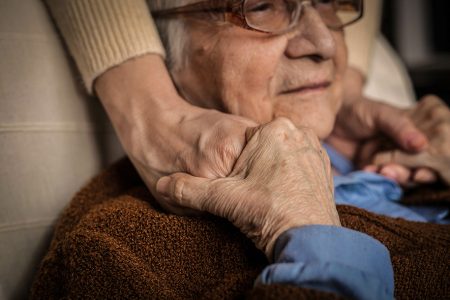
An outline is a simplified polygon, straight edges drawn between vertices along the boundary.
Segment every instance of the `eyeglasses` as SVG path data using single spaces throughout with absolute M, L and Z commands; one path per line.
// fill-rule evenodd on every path
M 243 28 L 266 33 L 275 34 L 281 34 L 287 32 L 297 25 L 300 19 L 304 5 L 311 5 L 318 13 L 326 25 L 333 30 L 339 30 L 361 19 L 363 15 L 363 0 L 211 0 L 196 3 L 180 7 L 153 12 L 154 18 L 170 18 L 179 15 L 205 14 L 206 13 L 220 18 L 220 20 L 232 23 Z

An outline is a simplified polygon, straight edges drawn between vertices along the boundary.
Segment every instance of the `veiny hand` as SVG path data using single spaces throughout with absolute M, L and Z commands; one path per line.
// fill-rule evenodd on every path
M 291 228 L 312 224 L 319 224 L 340 226 L 340 221 L 335 206 L 333 194 L 334 190 L 329 159 L 317 136 L 310 129 L 298 129 L 288 119 L 280 118 L 268 124 L 247 130 L 247 144 L 229 177 L 218 179 L 206 179 L 180 173 L 161 178 L 157 185 L 158 192 L 165 195 L 170 203 L 214 214 L 228 219 L 254 242 L 259 249 L 263 250 L 270 260 L 274 244 L 279 235 Z
M 429 140 L 429 144 L 425 151 L 418 154 L 413 154 L 398 150 L 385 151 L 375 155 L 373 161 L 374 165 L 379 167 L 381 174 L 386 173 L 402 184 L 419 183 L 427 183 L 434 182 L 438 175 L 445 184 L 450 186 L 450 110 L 444 102 L 435 96 L 427 96 L 421 101 L 417 107 L 409 112 L 410 117 L 419 129 L 426 134 Z
M 256 126 L 255 122 L 240 117 L 192 106 L 178 95 L 162 59 L 157 55 L 146 55 L 130 60 L 109 70 L 99 77 L 95 84 L 95 88 L 115 128 L 123 147 L 144 181 L 154 196 L 165 209 L 179 214 L 190 213 L 185 209 L 181 209 L 165 203 L 156 191 L 156 183 L 159 178 L 177 172 L 186 172 L 199 177 L 214 178 L 224 177 L 230 174 L 245 145 L 245 133 L 247 128 Z

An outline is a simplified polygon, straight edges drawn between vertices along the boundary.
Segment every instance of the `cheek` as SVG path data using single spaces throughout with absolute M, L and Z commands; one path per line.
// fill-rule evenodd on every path
M 245 39 L 237 37 L 222 38 L 214 53 L 215 61 L 220 63 L 220 70 L 218 70 L 221 95 L 220 96 L 223 106 L 226 112 L 247 117 L 259 123 L 265 123 L 271 120 L 273 115 L 273 103 L 271 100 L 271 82 L 278 65 L 284 48 L 281 42 L 275 41 L 277 40 L 258 37 Z
M 338 100 L 336 102 L 336 113 L 340 108 L 343 101 L 343 88 L 344 78 L 348 65 L 348 54 L 347 47 L 345 41 L 343 32 L 339 32 L 335 34 L 335 38 L 337 46 L 337 50 L 335 62 L 336 70 L 336 79 L 335 96 Z
M 336 65 L 340 68 L 344 68 L 344 70 L 347 66 L 348 58 L 348 51 L 347 46 L 345 40 L 344 32 L 335 32 L 334 34 L 334 38 L 336 42 L 337 47 L 336 58 Z

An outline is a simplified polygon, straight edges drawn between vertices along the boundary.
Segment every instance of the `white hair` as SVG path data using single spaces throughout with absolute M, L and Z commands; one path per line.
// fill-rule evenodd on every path
M 166 50 L 167 56 L 166 62 L 169 69 L 173 71 L 184 66 L 186 62 L 185 51 L 184 52 L 187 42 L 187 35 L 185 25 L 183 19 L 174 17 L 176 18 L 166 18 L 156 19 L 155 22 L 159 32 L 162 41 Z M 154 11 L 172 8 L 181 6 L 198 1 L 199 0 L 147 0 L 149 6 L 151 11 Z

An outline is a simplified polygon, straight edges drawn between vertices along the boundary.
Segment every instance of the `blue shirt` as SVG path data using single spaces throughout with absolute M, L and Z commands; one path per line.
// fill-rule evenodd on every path
M 297 228 L 289 230 L 280 236 L 276 243 L 274 251 L 274 259 L 275 263 L 265 268 L 258 278 L 255 284 L 263 284 L 282 283 L 331 292 L 347 297 L 358 299 L 394 299 L 394 285 L 393 270 L 388 251 L 381 243 L 365 234 L 341 227 L 336 227 L 315 225 Z M 377 174 L 359 171 L 354 172 L 353 164 L 330 146 L 324 145 L 329 155 L 333 166 L 342 175 L 334 177 L 335 189 L 335 200 L 337 204 L 352 205 L 376 213 L 393 217 L 398 217 L 413 221 L 426 222 L 448 223 L 448 209 L 425 207 L 405 207 L 398 203 L 402 196 L 402 190 L 395 182 Z
M 350 205 L 358 207 L 374 213 L 396 218 L 401 218 L 412 221 L 421 222 L 429 222 L 445 224 L 450 223 L 449 214 L 449 210 L 444 207 L 410 206 L 405 206 L 399 203 L 402 196 L 403 192 L 399 185 L 395 182 L 385 177 L 378 174 L 361 171 L 354 171 L 354 167 L 352 163 L 329 145 L 324 144 L 324 148 L 327 150 L 332 166 L 341 174 L 338 176 L 334 176 L 335 196 L 336 204 Z
M 256 280 L 256 284 L 270 284 L 277 283 L 288 284 L 335 293 L 345 297 L 356 299 L 393 299 L 394 291 L 394 282 L 393 271 L 388 250 L 378 241 L 363 233 L 340 227 L 314 225 L 290 229 L 278 238 L 274 250 L 275 263 L 266 267 Z

